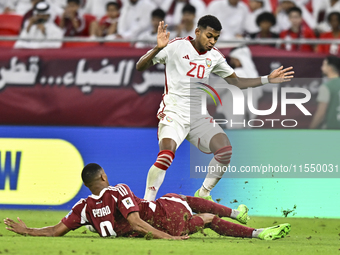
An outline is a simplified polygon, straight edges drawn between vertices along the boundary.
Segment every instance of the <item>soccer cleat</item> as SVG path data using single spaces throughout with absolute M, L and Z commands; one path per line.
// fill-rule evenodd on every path
M 285 223 L 283 224 L 279 224 L 281 225 L 265 228 L 257 237 L 263 240 L 270 240 L 279 239 L 284 237 L 289 233 L 291 229 L 291 225 L 289 223 Z
M 199 196 L 199 193 L 200 189 L 199 189 L 195 192 L 194 197 L 204 198 L 203 199 L 214 202 L 214 200 L 213 200 L 211 195 L 207 196 Z
M 236 216 L 236 220 L 240 222 L 240 223 L 247 224 L 248 220 L 250 220 L 250 216 L 249 218 L 248 213 L 249 210 L 247 206 L 243 204 L 242 204 L 238 206 L 237 211 L 241 212 Z

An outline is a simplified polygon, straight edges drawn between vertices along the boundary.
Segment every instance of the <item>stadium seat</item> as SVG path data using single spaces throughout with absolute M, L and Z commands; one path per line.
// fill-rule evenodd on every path
M 100 45 L 100 43 L 98 42 L 64 42 L 63 44 L 63 48 L 73 48 L 90 47 L 95 47 Z
M 13 14 L 0 14 L 0 35 L 13 35 L 11 36 L 19 35 L 21 28 L 22 16 Z
M 13 48 L 15 43 L 15 41 L 0 41 L 0 48 Z
M 131 47 L 131 43 L 129 42 L 105 42 L 104 41 L 103 46 L 108 47 Z

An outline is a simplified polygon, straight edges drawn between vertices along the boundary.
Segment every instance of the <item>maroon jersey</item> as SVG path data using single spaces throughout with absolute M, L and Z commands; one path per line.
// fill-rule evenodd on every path
M 79 25 L 78 29 L 75 29 L 73 25 L 72 20 L 69 18 L 64 18 L 64 36 L 81 36 L 83 33 L 86 26 L 86 22 L 84 16 L 77 13 L 76 18 L 79 24 Z
M 111 25 L 118 22 L 118 18 L 114 19 L 111 18 L 106 15 L 103 17 L 102 17 L 99 23 L 99 24 L 103 30 L 103 32 L 102 36 L 104 36 L 108 35 L 108 30 Z
M 76 203 L 68 215 L 61 220 L 70 230 L 74 230 L 82 226 L 88 225 L 92 225 L 101 237 L 112 236 L 127 236 L 132 235 L 136 236 L 127 219 L 128 214 L 132 212 L 139 212 L 140 218 L 147 222 L 155 228 L 175 236 L 181 235 L 185 233 L 190 233 L 195 231 L 195 217 L 192 217 L 192 211 L 186 201 L 176 194 L 168 194 L 156 200 L 150 202 L 136 197 L 127 185 L 123 184 L 119 184 L 114 187 L 110 186 L 102 190 L 98 196 L 94 195 L 90 195 L 87 199 L 82 199 Z

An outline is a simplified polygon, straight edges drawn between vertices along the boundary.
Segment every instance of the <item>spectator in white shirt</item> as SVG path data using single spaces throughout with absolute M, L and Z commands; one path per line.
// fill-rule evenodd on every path
M 185 5 L 189 4 L 195 7 L 196 11 L 196 15 L 195 24 L 197 24 L 199 18 L 207 14 L 206 11 L 206 6 L 203 0 L 153 0 L 157 5 L 160 8 L 164 10 L 166 14 L 165 23 L 169 25 L 170 29 L 174 28 L 175 27 L 181 23 L 182 15 L 182 11 Z
M 331 31 L 331 28 L 327 20 L 328 15 L 333 12 L 340 12 L 340 0 L 314 0 L 313 5 L 313 14 L 316 21 L 318 22 L 317 29 L 320 33 L 329 32 Z M 320 20 L 321 16 L 324 18 Z
M 248 13 L 247 18 L 245 24 L 245 29 L 247 33 L 252 34 L 259 32 L 259 28 L 256 23 L 256 20 L 259 15 L 266 11 L 264 4 L 264 0 L 249 0 L 249 4 L 250 12 Z
M 157 33 L 159 24 L 159 22 L 164 21 L 164 19 L 166 15 L 164 11 L 162 9 L 158 8 L 154 10 L 151 15 L 151 23 L 152 27 L 146 31 L 142 33 L 138 36 L 138 40 L 153 41 L 155 42 L 153 43 L 140 42 L 136 43 L 135 47 L 140 48 L 148 47 L 152 48 L 152 47 L 156 46 L 157 37 Z M 172 34 L 171 32 L 170 35 Z
M 29 0 L 9 0 L 7 1 L 7 5 L 12 11 L 13 9 L 15 13 L 20 15 L 24 15 L 25 13 L 31 9 L 31 1 Z
M 118 20 L 118 32 L 119 36 L 125 39 L 137 39 L 139 35 L 143 32 L 149 28 L 150 18 L 152 10 L 156 9 L 156 5 L 149 0 L 122 0 L 123 5 L 121 9 L 120 16 Z
M 20 39 L 15 43 L 14 48 L 31 48 L 35 49 L 40 48 L 59 48 L 63 45 L 61 41 L 44 41 L 44 39 L 54 39 L 58 40 L 63 38 L 63 32 L 51 19 L 51 14 L 50 5 L 45 2 L 40 2 L 34 6 L 34 14 L 29 20 L 20 34 Z M 39 39 L 43 41 L 35 41 L 31 39 Z
M 222 29 L 219 41 L 220 40 L 224 40 L 233 39 L 237 37 L 242 37 L 244 33 L 245 29 L 245 21 L 247 17 L 248 13 L 248 9 L 247 5 L 243 2 L 239 0 L 215 0 L 209 4 L 208 9 L 209 14 L 217 17 L 220 21 L 222 25 Z
M 83 12 L 91 14 L 97 17 L 98 20 L 106 14 L 106 7 L 109 2 L 115 2 L 117 1 L 107 0 L 86 0 L 85 7 L 84 5 Z
M 15 10 L 11 10 L 9 3 L 9 0 L 0 0 L 0 13 L 11 13 L 9 12 L 13 11 Z
M 182 12 L 182 18 L 181 23 L 177 26 L 176 31 L 177 32 L 176 36 L 179 37 L 185 37 L 190 36 L 194 38 L 195 36 L 195 32 L 196 26 L 195 21 L 196 15 L 195 17 L 196 9 L 193 5 L 188 4 L 184 6 Z

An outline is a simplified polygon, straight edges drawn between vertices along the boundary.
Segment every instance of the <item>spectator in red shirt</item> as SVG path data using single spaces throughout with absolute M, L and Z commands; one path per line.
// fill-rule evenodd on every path
M 340 13 L 338 12 L 332 12 L 328 15 L 327 19 L 329 24 L 330 24 L 332 31 L 330 32 L 323 33 L 320 35 L 320 39 L 340 39 Z M 332 44 L 322 44 L 317 47 L 317 51 L 321 53 L 328 54 L 332 54 L 337 55 L 340 51 L 339 45 L 334 43 Z
M 117 33 L 117 29 L 118 19 L 120 13 L 119 11 L 120 7 L 118 3 L 114 2 L 108 2 L 106 5 L 106 16 L 102 17 L 99 23 L 99 26 L 96 33 L 98 37 L 104 37 L 109 35 L 113 35 Z
M 290 29 L 284 31 L 280 33 L 280 38 L 289 40 L 290 39 L 314 39 L 316 38 L 314 32 L 303 22 L 301 9 L 297 7 L 292 7 L 288 12 L 289 18 L 291 25 Z M 287 43 L 282 45 L 281 44 L 281 48 L 285 49 L 288 51 L 296 51 L 313 52 L 315 48 L 311 45 L 297 44 Z
M 64 12 L 61 18 L 59 26 L 64 30 L 64 36 L 80 36 L 83 34 L 85 27 L 85 20 L 83 16 L 84 15 L 81 15 L 79 11 L 80 7 L 80 0 L 67 0 L 67 4 Z

